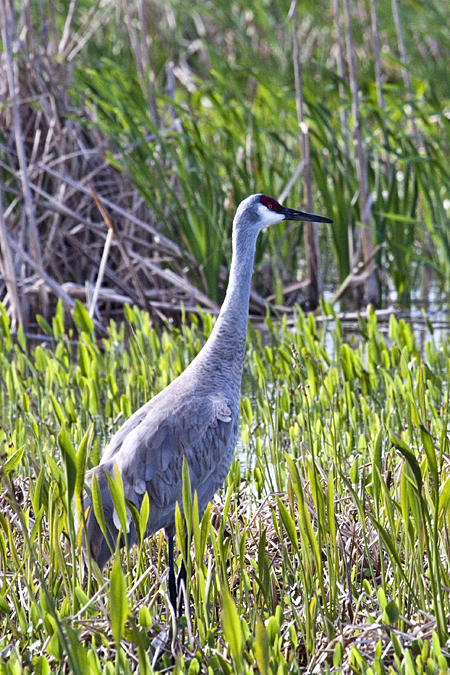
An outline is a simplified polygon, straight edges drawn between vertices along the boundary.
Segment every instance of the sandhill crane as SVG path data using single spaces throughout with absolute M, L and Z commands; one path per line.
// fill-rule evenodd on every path
M 107 473 L 114 477 L 114 464 L 121 473 L 125 497 L 139 510 L 146 491 L 149 497 L 150 511 L 146 532 L 147 537 L 164 527 L 169 546 L 169 593 L 172 606 L 176 606 L 177 587 L 175 581 L 173 558 L 173 539 L 175 532 L 175 507 L 177 502 L 182 510 L 182 466 L 184 456 L 188 462 L 192 491 L 197 491 L 200 516 L 216 492 L 223 484 L 229 470 L 237 441 L 241 381 L 246 339 L 250 290 L 257 236 L 264 227 L 286 220 L 332 223 L 330 219 L 286 208 L 270 197 L 262 194 L 255 194 L 245 199 L 238 207 L 233 224 L 233 251 L 229 282 L 225 299 L 212 333 L 203 348 L 183 373 L 162 391 L 133 414 L 114 435 L 98 466 L 89 471 L 86 476 L 87 485 L 92 485 L 93 474 L 97 476 L 109 538 L 107 542 L 96 519 L 89 497 L 85 497 L 86 533 L 92 557 L 102 570 L 110 557 L 118 536 L 120 525 L 108 484 Z M 130 546 L 137 541 L 136 531 L 130 514 L 127 537 Z M 182 566 L 181 575 L 186 574 Z

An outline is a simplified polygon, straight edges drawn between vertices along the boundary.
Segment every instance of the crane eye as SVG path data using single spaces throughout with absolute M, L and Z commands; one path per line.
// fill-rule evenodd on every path
M 281 214 L 281 206 L 276 200 L 271 197 L 269 197 L 266 195 L 262 195 L 260 199 L 260 201 L 264 206 L 270 210 L 278 213 L 279 211 Z

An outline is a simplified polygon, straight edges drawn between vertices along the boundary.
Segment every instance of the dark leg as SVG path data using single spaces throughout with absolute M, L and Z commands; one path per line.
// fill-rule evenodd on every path
M 174 541 L 171 535 L 168 539 L 168 547 L 169 569 L 168 588 L 169 586 L 169 596 L 171 604 L 176 613 L 177 599 L 177 586 L 175 578 L 174 565 Z
M 183 610 L 183 599 L 184 597 L 182 593 L 180 593 L 181 583 L 183 582 L 186 589 L 186 585 L 187 575 L 186 568 L 183 559 L 182 561 L 178 575 L 177 580 L 178 607 L 178 617 L 181 617 Z

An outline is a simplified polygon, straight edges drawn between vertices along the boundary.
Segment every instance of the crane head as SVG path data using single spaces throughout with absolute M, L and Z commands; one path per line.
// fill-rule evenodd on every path
M 311 222 L 332 223 L 333 221 L 328 218 L 284 207 L 278 201 L 271 197 L 263 194 L 256 194 L 250 196 L 241 202 L 237 210 L 235 218 L 235 223 L 239 229 L 242 228 L 249 232 L 249 228 L 256 234 L 266 227 L 286 220 L 307 221 Z
M 266 195 L 260 195 L 260 206 L 259 210 L 264 220 L 270 220 L 267 224 L 271 224 L 288 220 L 307 221 L 311 222 L 332 223 L 331 219 L 313 214 L 311 214 L 296 210 L 287 208 L 281 205 L 278 201 L 271 197 Z

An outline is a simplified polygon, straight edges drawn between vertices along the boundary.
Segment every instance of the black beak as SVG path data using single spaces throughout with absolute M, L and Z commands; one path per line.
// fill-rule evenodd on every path
M 322 223 L 333 223 L 333 220 L 328 218 L 291 209 L 283 207 L 282 206 L 281 213 L 285 216 L 285 220 L 289 220 L 304 221 Z

